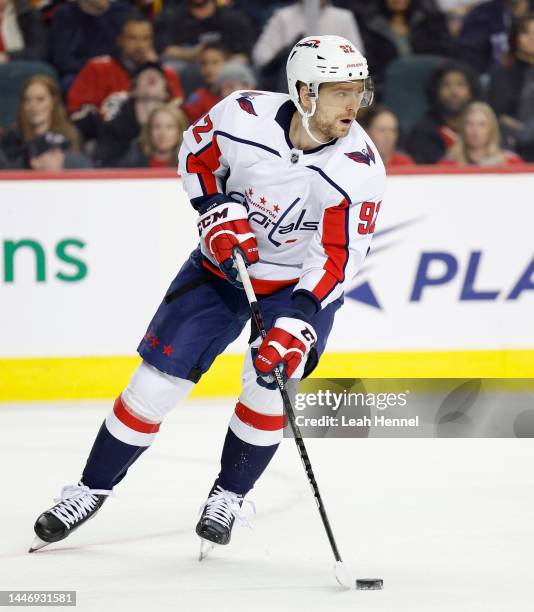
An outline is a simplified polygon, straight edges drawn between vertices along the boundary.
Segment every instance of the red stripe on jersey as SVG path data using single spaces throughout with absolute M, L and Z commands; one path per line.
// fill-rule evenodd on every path
M 322 245 L 327 256 L 327 260 L 323 267 L 325 271 L 323 276 L 312 291 L 320 302 L 332 291 L 336 284 L 343 281 L 345 276 L 345 269 L 348 259 L 348 243 L 349 239 L 348 232 L 348 224 L 349 204 L 345 198 L 337 206 L 327 208 L 324 213 L 323 222 Z
M 203 188 L 204 195 L 211 195 L 219 193 L 214 173 L 220 165 L 219 161 L 221 154 L 217 141 L 216 134 L 209 144 L 197 154 L 190 153 L 187 157 L 186 168 L 187 172 L 197 174 Z
M 159 431 L 160 423 L 150 423 L 143 421 L 127 410 L 120 395 L 116 400 L 114 406 L 114 412 L 117 418 L 126 426 L 140 433 L 154 433 Z
M 299 279 L 277 280 L 268 280 L 251 278 L 251 283 L 256 294 L 261 295 L 270 295 L 283 288 L 297 283 Z M 226 277 L 219 269 L 206 259 L 202 259 L 203 266 L 218 277 L 226 279 Z
M 256 429 L 268 431 L 273 431 L 281 429 L 287 424 L 287 417 L 284 415 L 265 415 L 252 410 L 240 402 L 236 403 L 235 413 L 240 420 Z

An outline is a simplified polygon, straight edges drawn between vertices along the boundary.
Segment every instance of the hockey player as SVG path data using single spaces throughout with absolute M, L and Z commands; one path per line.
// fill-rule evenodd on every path
M 220 544 L 228 544 L 235 519 L 244 520 L 241 508 L 244 499 L 267 466 L 281 441 L 285 422 L 281 397 L 272 379 L 273 368 L 280 367 L 286 379 L 298 380 L 313 371 L 323 351 L 337 311 L 343 303 L 344 287 L 359 270 L 368 251 L 382 199 L 385 170 L 374 144 L 355 120 L 359 108 L 371 103 L 372 91 L 366 60 L 348 40 L 333 35 L 302 38 L 291 51 L 287 64 L 289 95 L 259 91 L 239 91 L 222 100 L 185 133 L 178 168 L 193 207 L 198 211 L 199 247 L 193 252 L 171 284 L 138 349 L 143 360 L 100 428 L 79 483 L 64 488 L 57 504 L 39 516 L 35 524 L 36 539 L 31 551 L 64 538 L 95 514 L 130 467 L 152 443 L 166 414 L 188 394 L 217 357 L 240 333 L 251 317 L 232 256 L 237 248 L 244 256 L 269 334 L 263 341 L 252 328 L 242 376 L 243 386 L 224 441 L 220 471 L 207 497 L 196 531 L 201 538 Z

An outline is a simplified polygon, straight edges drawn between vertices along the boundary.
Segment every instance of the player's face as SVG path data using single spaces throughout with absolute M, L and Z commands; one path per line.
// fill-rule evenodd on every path
M 153 48 L 153 32 L 150 23 L 136 23 L 130 22 L 125 27 L 119 38 L 119 45 L 122 55 L 131 60 L 137 64 L 141 64 L 145 62 L 148 54 Z
M 44 127 L 48 129 L 50 125 L 52 114 L 54 101 L 47 88 L 41 83 L 33 83 L 27 88 L 22 101 L 24 115 L 29 123 L 34 128 Z
M 363 81 L 342 83 L 326 83 L 320 85 L 316 110 L 309 123 L 311 128 L 320 134 L 320 139 L 330 139 L 342 137 L 347 135 L 355 119 L 363 97 L 364 91 Z
M 394 152 L 397 142 L 399 134 L 399 127 L 397 119 L 391 112 L 382 112 L 374 118 L 367 131 L 380 153 L 383 157 L 388 158 Z
M 491 131 L 492 127 L 488 117 L 484 112 L 477 110 L 473 110 L 466 116 L 464 124 L 464 133 L 467 147 L 471 149 L 479 149 L 488 146 L 490 139 Z
M 178 142 L 178 128 L 173 118 L 168 112 L 160 111 L 154 117 L 152 121 L 151 132 L 151 137 L 153 148 L 160 153 L 166 153 L 174 149 Z
M 200 70 L 205 83 L 209 85 L 213 84 L 216 80 L 225 64 L 225 59 L 224 55 L 221 51 L 214 49 L 207 49 L 201 54 L 200 61 Z
M 463 108 L 471 99 L 471 91 L 469 83 L 465 75 L 460 72 L 452 71 L 445 74 L 440 83 L 439 88 L 438 96 L 441 103 L 449 112 L 455 113 L 460 112 Z

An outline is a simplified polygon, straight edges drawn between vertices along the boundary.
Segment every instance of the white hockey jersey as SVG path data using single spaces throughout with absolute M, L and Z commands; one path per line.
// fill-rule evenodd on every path
M 368 251 L 382 199 L 385 180 L 385 169 L 377 150 L 363 129 L 355 121 L 347 136 L 307 151 L 295 150 L 289 138 L 290 121 L 296 109 L 288 95 L 261 91 L 239 91 L 228 96 L 185 132 L 179 158 L 179 172 L 194 207 L 202 211 L 215 201 L 237 200 L 247 207 L 249 223 L 257 238 L 260 260 L 248 269 L 256 292 L 269 293 L 291 283 L 295 284 L 294 292 L 302 292 L 314 301 L 319 310 L 342 295 L 345 286 L 358 272 Z M 206 266 L 213 271 L 218 271 L 214 260 L 201 244 Z

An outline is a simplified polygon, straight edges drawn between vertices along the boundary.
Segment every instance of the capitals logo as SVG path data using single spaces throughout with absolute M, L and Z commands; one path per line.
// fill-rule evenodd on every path
M 300 47 L 317 48 L 319 47 L 321 41 L 319 40 L 313 39 L 309 39 L 296 44 L 296 47 Z
M 236 99 L 241 109 L 248 113 L 252 115 L 257 116 L 257 114 L 254 108 L 252 101 L 253 98 L 258 95 L 264 95 L 260 93 L 252 91 L 242 92 L 242 95 Z
M 367 142 L 366 147 L 361 151 L 356 151 L 348 153 L 345 153 L 345 155 L 355 162 L 365 164 L 369 166 L 371 165 L 371 162 L 375 163 L 375 157 L 374 153 Z

